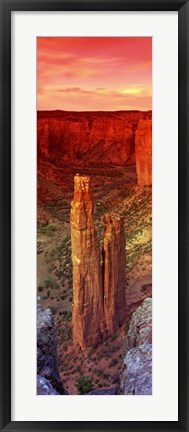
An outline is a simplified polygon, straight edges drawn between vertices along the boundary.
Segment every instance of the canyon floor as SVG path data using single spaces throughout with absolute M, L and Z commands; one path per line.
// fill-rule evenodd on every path
M 152 288 L 152 187 L 137 187 L 135 165 L 125 166 L 118 166 L 114 165 L 107 167 L 100 164 L 86 167 L 71 166 L 55 167 L 52 163 L 40 161 L 38 165 L 38 237 L 37 241 L 38 273 L 38 286 L 37 290 L 38 302 L 44 306 L 49 307 L 54 311 L 58 340 L 58 358 L 60 374 L 65 387 L 69 394 L 77 394 L 76 379 L 83 374 L 91 379 L 93 389 L 112 388 L 118 383 L 123 361 L 125 338 L 132 313 L 142 302 L 147 297 L 151 297 Z M 72 274 L 70 224 L 70 204 L 73 197 L 73 180 L 76 173 L 90 176 L 93 188 L 95 207 L 94 211 L 95 223 L 100 243 L 102 239 L 103 223 L 103 214 L 108 212 L 123 216 L 126 236 L 126 279 L 125 283 L 127 308 L 125 324 L 120 328 L 118 332 L 101 345 L 82 351 L 73 349 L 71 324 L 72 314 Z

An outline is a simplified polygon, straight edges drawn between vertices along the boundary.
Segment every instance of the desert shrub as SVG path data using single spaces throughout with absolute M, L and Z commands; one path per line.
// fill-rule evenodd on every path
M 96 344 L 94 344 L 92 348 L 94 350 L 96 350 L 98 345 Z
M 106 380 L 108 380 L 110 376 L 111 375 L 107 374 L 103 373 L 103 378 Z
M 50 288 L 47 292 L 47 293 L 48 299 L 51 294 L 51 292 Z
M 47 203 L 47 207 L 54 207 L 56 205 L 56 201 L 50 201 Z
M 117 359 L 112 359 L 108 366 L 108 368 L 110 368 L 117 364 Z
M 75 385 L 77 389 L 79 394 L 81 395 L 88 394 L 93 389 L 92 380 L 90 377 L 87 377 L 83 375 L 79 375 L 81 376 L 76 378 Z
M 52 288 L 55 289 L 59 289 L 60 287 L 58 283 L 59 282 L 57 282 L 54 280 L 52 280 L 51 285 Z
M 39 292 L 42 292 L 43 291 L 43 287 L 41 286 L 39 286 L 38 289 Z
M 96 369 L 95 372 L 98 376 L 102 376 L 103 375 L 103 371 L 100 369 Z
M 47 235 L 52 235 L 53 232 L 56 231 L 57 227 L 56 224 L 50 223 L 52 224 L 49 224 L 41 228 L 41 232 Z
M 54 315 L 55 311 L 55 310 L 53 306 L 49 305 L 47 305 L 47 309 L 51 309 L 50 310 Z
M 129 327 L 129 322 L 127 319 L 124 325 L 124 330 L 125 334 L 127 334 Z
M 120 383 L 120 379 L 118 374 L 117 374 L 113 376 L 113 384 L 119 384 Z
M 71 339 L 72 335 L 72 328 L 69 328 L 67 332 L 67 340 Z
M 45 277 L 43 280 L 42 287 L 45 288 L 49 287 L 50 286 L 52 282 L 52 278 L 48 276 L 49 277 Z
M 112 353 L 117 351 L 119 348 L 119 346 L 117 345 L 112 346 L 110 348 L 110 352 L 112 352 Z

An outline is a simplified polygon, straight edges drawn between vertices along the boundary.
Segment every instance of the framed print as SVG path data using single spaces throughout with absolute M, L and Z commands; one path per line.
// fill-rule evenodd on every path
M 1 257 L 1 430 L 138 430 L 188 430 L 188 297 L 187 293 L 188 207 L 188 150 L 188 32 L 189 10 L 188 1 L 120 1 L 116 2 L 32 1 L 12 2 L 1 0 L 1 124 L 2 128 L 1 153 L 1 236 L 2 240 Z

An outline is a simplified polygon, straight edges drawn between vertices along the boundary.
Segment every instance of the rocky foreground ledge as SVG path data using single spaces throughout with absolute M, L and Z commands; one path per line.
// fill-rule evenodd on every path
M 118 385 L 110 389 L 96 389 L 88 394 L 95 395 L 114 395 L 118 394 L 129 395 L 152 395 L 152 299 L 148 298 L 143 301 L 141 306 L 133 313 L 126 338 L 126 344 L 123 370 L 120 379 L 120 389 Z M 68 394 L 64 388 L 59 375 L 57 360 L 57 341 L 55 327 L 54 317 L 50 309 L 45 309 L 38 304 L 37 311 L 37 395 L 64 395 Z
M 120 393 L 126 395 L 152 395 L 152 298 L 146 298 L 141 305 L 133 314 L 130 323 L 126 339 L 126 353 L 124 359 L 124 367 L 120 381 Z
M 60 379 L 57 360 L 57 340 L 55 326 L 54 317 L 50 309 L 45 309 L 39 305 L 37 307 L 37 376 L 37 395 L 63 395 L 67 394 Z

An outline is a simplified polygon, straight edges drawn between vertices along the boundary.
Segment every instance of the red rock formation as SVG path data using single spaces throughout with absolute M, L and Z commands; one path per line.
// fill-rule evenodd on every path
M 111 335 L 116 332 L 119 326 L 123 324 L 126 318 L 125 314 L 126 310 L 125 293 L 125 269 L 126 265 L 125 244 L 125 236 L 123 218 L 112 218 L 109 214 L 104 215 L 105 230 L 104 234 L 103 251 L 104 281 L 104 312 L 108 330 L 108 334 Z
M 100 249 L 96 232 L 94 227 L 93 214 L 93 196 L 90 185 L 90 178 L 84 176 L 76 175 L 74 179 L 74 198 L 71 204 L 71 232 L 72 250 L 73 272 L 73 293 L 72 316 L 72 327 L 73 341 L 74 345 L 78 345 L 83 348 L 97 344 L 107 337 L 107 331 L 104 318 L 103 307 L 102 269 L 101 268 Z
M 150 119 L 146 120 L 140 119 L 137 129 L 135 133 L 135 142 L 136 164 L 136 169 L 138 181 L 138 185 L 152 185 L 152 120 Z
M 123 218 L 113 218 L 109 215 L 104 216 L 105 229 L 102 258 L 103 258 L 103 266 L 101 266 L 101 260 L 100 249 L 96 232 L 94 227 L 93 212 L 93 195 L 90 184 L 90 178 L 77 174 L 74 179 L 74 198 L 71 204 L 71 230 L 73 273 L 73 293 L 72 316 L 72 324 L 73 344 L 78 345 L 82 348 L 98 344 L 117 331 L 118 327 L 124 323 L 126 307 L 125 298 L 125 269 L 126 265 L 125 246 L 125 238 Z
M 84 164 L 101 163 L 118 164 L 123 165 L 134 161 L 135 155 L 134 143 L 135 139 L 135 131 L 140 118 L 147 118 L 151 117 L 151 112 L 128 111 L 112 112 L 71 112 L 57 111 L 53 112 L 38 112 L 38 156 L 52 160 L 59 164 L 65 163 Z

